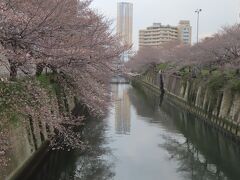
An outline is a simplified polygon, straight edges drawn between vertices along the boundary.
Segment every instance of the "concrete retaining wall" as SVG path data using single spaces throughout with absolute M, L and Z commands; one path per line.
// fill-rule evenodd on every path
M 32 107 L 32 111 L 38 114 L 38 116 L 33 116 L 22 113 L 23 114 L 16 114 L 16 118 L 5 116 L 0 119 L 0 138 L 4 137 L 6 141 L 0 141 L 0 179 L 25 179 L 34 169 L 41 160 L 46 154 L 48 150 L 49 146 L 49 138 L 53 137 L 54 131 L 54 126 L 52 123 L 56 117 L 57 119 L 61 113 L 71 113 L 76 106 L 79 102 L 76 98 L 74 94 L 64 92 L 59 95 L 63 97 L 59 97 L 55 94 L 42 94 L 42 101 L 48 104 L 50 109 L 46 111 L 45 107 Z M 46 115 L 49 119 L 48 123 L 47 121 L 41 119 L 46 119 Z M 7 146 L 4 150 L 3 146 Z M 16 112 L 11 112 L 12 115 Z M 7 123 L 2 124 L 3 121 Z
M 212 90 L 198 80 L 184 80 L 178 76 L 168 75 L 164 75 L 164 84 L 167 97 L 184 107 L 190 111 L 202 117 L 207 122 L 231 137 L 235 140 L 239 141 L 240 137 L 240 93 L 231 91 L 227 89 L 220 91 L 213 92 Z M 136 81 L 144 85 L 158 93 L 160 93 L 159 82 L 159 78 L 157 73 L 149 73 L 144 76 L 140 76 L 133 79 Z

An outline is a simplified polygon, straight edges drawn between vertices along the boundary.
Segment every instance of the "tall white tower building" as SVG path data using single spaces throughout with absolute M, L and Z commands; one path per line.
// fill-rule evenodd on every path
M 131 46 L 132 44 L 133 18 L 133 5 L 132 3 L 124 2 L 120 2 L 118 3 L 117 12 L 117 33 L 120 37 L 121 39 L 121 43 L 125 45 Z M 124 62 L 125 61 L 127 61 L 129 55 L 126 51 L 123 55 Z
M 118 3 L 117 14 L 117 30 L 118 36 L 119 34 L 122 40 L 122 43 L 129 45 L 133 44 L 132 43 L 132 35 L 133 17 L 133 4 L 131 3 L 124 2 L 120 2 Z

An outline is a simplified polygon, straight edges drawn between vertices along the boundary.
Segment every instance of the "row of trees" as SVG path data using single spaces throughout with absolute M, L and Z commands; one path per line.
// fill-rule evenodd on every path
M 206 38 L 199 43 L 192 46 L 185 46 L 177 42 L 172 42 L 164 44 L 160 47 L 156 48 L 152 47 L 147 47 L 141 48 L 131 61 L 127 63 L 127 66 L 134 71 L 144 71 L 150 64 L 169 63 L 175 66 L 174 72 L 175 70 L 188 66 L 192 68 L 197 71 L 203 68 L 207 68 L 210 72 L 215 68 L 223 68 L 228 67 L 234 68 L 238 71 L 240 67 L 240 32 L 240 25 L 236 23 L 236 25 L 228 27 L 224 27 L 221 31 L 213 35 L 212 37 Z
M 32 80 L 34 76 L 41 76 L 46 71 L 59 75 L 57 81 L 66 89 L 72 88 L 74 95 L 81 98 L 82 107 L 86 108 L 90 114 L 96 116 L 104 114 L 107 106 L 107 102 L 109 94 L 108 90 L 109 78 L 114 70 L 112 65 L 114 61 L 121 53 L 129 48 L 124 46 L 119 43 L 119 37 L 116 36 L 111 28 L 111 21 L 102 15 L 90 8 L 91 0 L 0 0 L 0 66 L 1 70 L 5 69 L 9 72 L 10 80 L 15 81 L 20 77 L 30 77 L 28 81 Z M 25 91 L 30 94 L 34 102 L 32 106 L 28 105 L 21 101 L 27 101 L 25 96 L 13 96 L 14 108 L 18 108 L 16 112 L 22 111 L 29 115 L 32 119 L 44 119 L 47 124 L 54 124 L 55 131 L 58 136 L 53 141 L 53 146 L 57 146 L 58 142 L 66 141 L 67 146 L 75 146 L 79 140 L 78 136 L 72 132 L 72 128 L 67 128 L 78 124 L 82 121 L 82 117 L 66 117 L 62 111 L 60 116 L 51 114 L 52 109 L 57 109 L 56 104 L 51 104 L 46 100 L 42 101 L 47 97 L 43 91 L 38 88 L 34 82 L 27 83 Z M 38 112 L 33 107 L 38 104 L 40 105 Z M 11 101 L 11 97 L 6 97 L 7 102 Z M 23 103 L 21 107 L 16 107 L 19 103 Z M 55 122 L 49 122 L 52 118 Z
M 111 22 L 102 15 L 98 14 L 89 7 L 91 0 L 0 0 L 0 49 L 1 53 L 0 66 L 5 68 L 9 71 L 11 80 L 15 80 L 18 76 L 18 73 L 30 75 L 34 73 L 38 76 L 42 74 L 43 70 L 47 68 L 54 72 L 61 72 L 73 78 L 78 88 L 79 94 L 83 97 L 83 101 L 91 108 L 101 110 L 103 100 L 106 94 L 105 90 L 109 75 L 112 70 L 112 60 L 127 48 L 120 45 L 118 37 L 113 34 L 110 28 Z

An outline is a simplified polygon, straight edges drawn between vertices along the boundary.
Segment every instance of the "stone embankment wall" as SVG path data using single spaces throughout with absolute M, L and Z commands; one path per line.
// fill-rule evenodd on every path
M 220 90 L 214 90 L 201 80 L 197 79 L 184 79 L 178 76 L 170 75 L 163 75 L 164 88 L 166 93 L 165 94 L 169 99 L 188 109 L 189 111 L 201 116 L 204 121 L 223 132 L 231 137 L 235 140 L 239 142 L 240 136 L 240 93 L 236 91 L 233 91 L 227 88 L 223 88 Z M 159 74 L 155 72 L 148 72 L 147 74 L 133 78 L 134 82 L 139 82 L 144 85 L 160 94 L 160 81 Z
M 4 157 L 1 157 L 2 161 L 4 161 L 5 165 L 1 164 L 0 175 L 0 179 L 14 179 L 20 175 L 25 167 L 29 164 L 31 159 L 39 153 L 43 156 L 47 151 L 48 146 L 49 142 L 48 140 L 49 134 L 51 134 L 45 125 L 45 123 L 40 120 L 32 119 L 31 121 L 28 119 L 20 119 L 15 122 L 11 122 L 3 129 L 8 133 L 5 133 L 7 140 L 6 142 L 8 147 L 4 153 Z
M 26 175 L 30 174 L 29 170 L 27 167 L 31 167 L 32 171 L 44 157 L 49 149 L 50 138 L 54 135 L 54 122 L 62 113 L 67 114 L 71 114 L 77 106 L 78 107 L 80 102 L 75 95 L 63 90 L 64 89 L 54 84 L 55 92 L 48 82 L 42 83 L 34 83 L 29 86 L 31 88 L 37 89 L 34 96 L 28 95 L 32 93 L 23 87 L 23 91 L 16 89 L 18 83 L 8 83 L 4 83 L 0 84 L 0 92 L 12 92 L 12 95 L 21 96 L 30 96 L 25 99 L 27 103 L 32 103 L 32 106 L 29 106 L 30 110 L 18 112 L 13 109 L 9 109 L 8 106 L 4 106 L 4 98 L 5 96 L 7 101 L 11 95 L 6 93 L 0 96 L 0 111 L 3 115 L 0 119 L 0 179 L 15 179 L 24 176 L 25 180 Z M 19 83 L 24 87 L 28 86 L 27 82 Z M 44 79 L 48 79 L 48 77 L 44 75 Z M 40 99 L 37 103 L 35 98 Z M 15 104 L 14 107 L 19 105 Z

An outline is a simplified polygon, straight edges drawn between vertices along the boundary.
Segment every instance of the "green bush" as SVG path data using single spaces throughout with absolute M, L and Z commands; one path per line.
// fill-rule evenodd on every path
M 240 92 L 240 80 L 238 79 L 234 79 L 230 80 L 230 87 L 232 91 L 236 91 Z
M 222 74 L 216 74 L 211 77 L 210 78 L 207 84 L 208 84 L 208 86 L 210 89 L 211 90 L 214 92 L 215 92 L 222 89 L 226 83 L 226 79 L 227 80 L 225 76 Z
M 59 86 L 55 81 L 56 75 L 54 74 L 43 74 L 39 76 L 38 75 L 37 80 L 41 83 L 39 84 L 51 94 L 49 95 L 54 95 L 58 93 L 60 87 Z
M 158 64 L 158 70 L 163 70 L 167 69 L 168 65 L 167 63 L 160 63 L 162 64 Z

